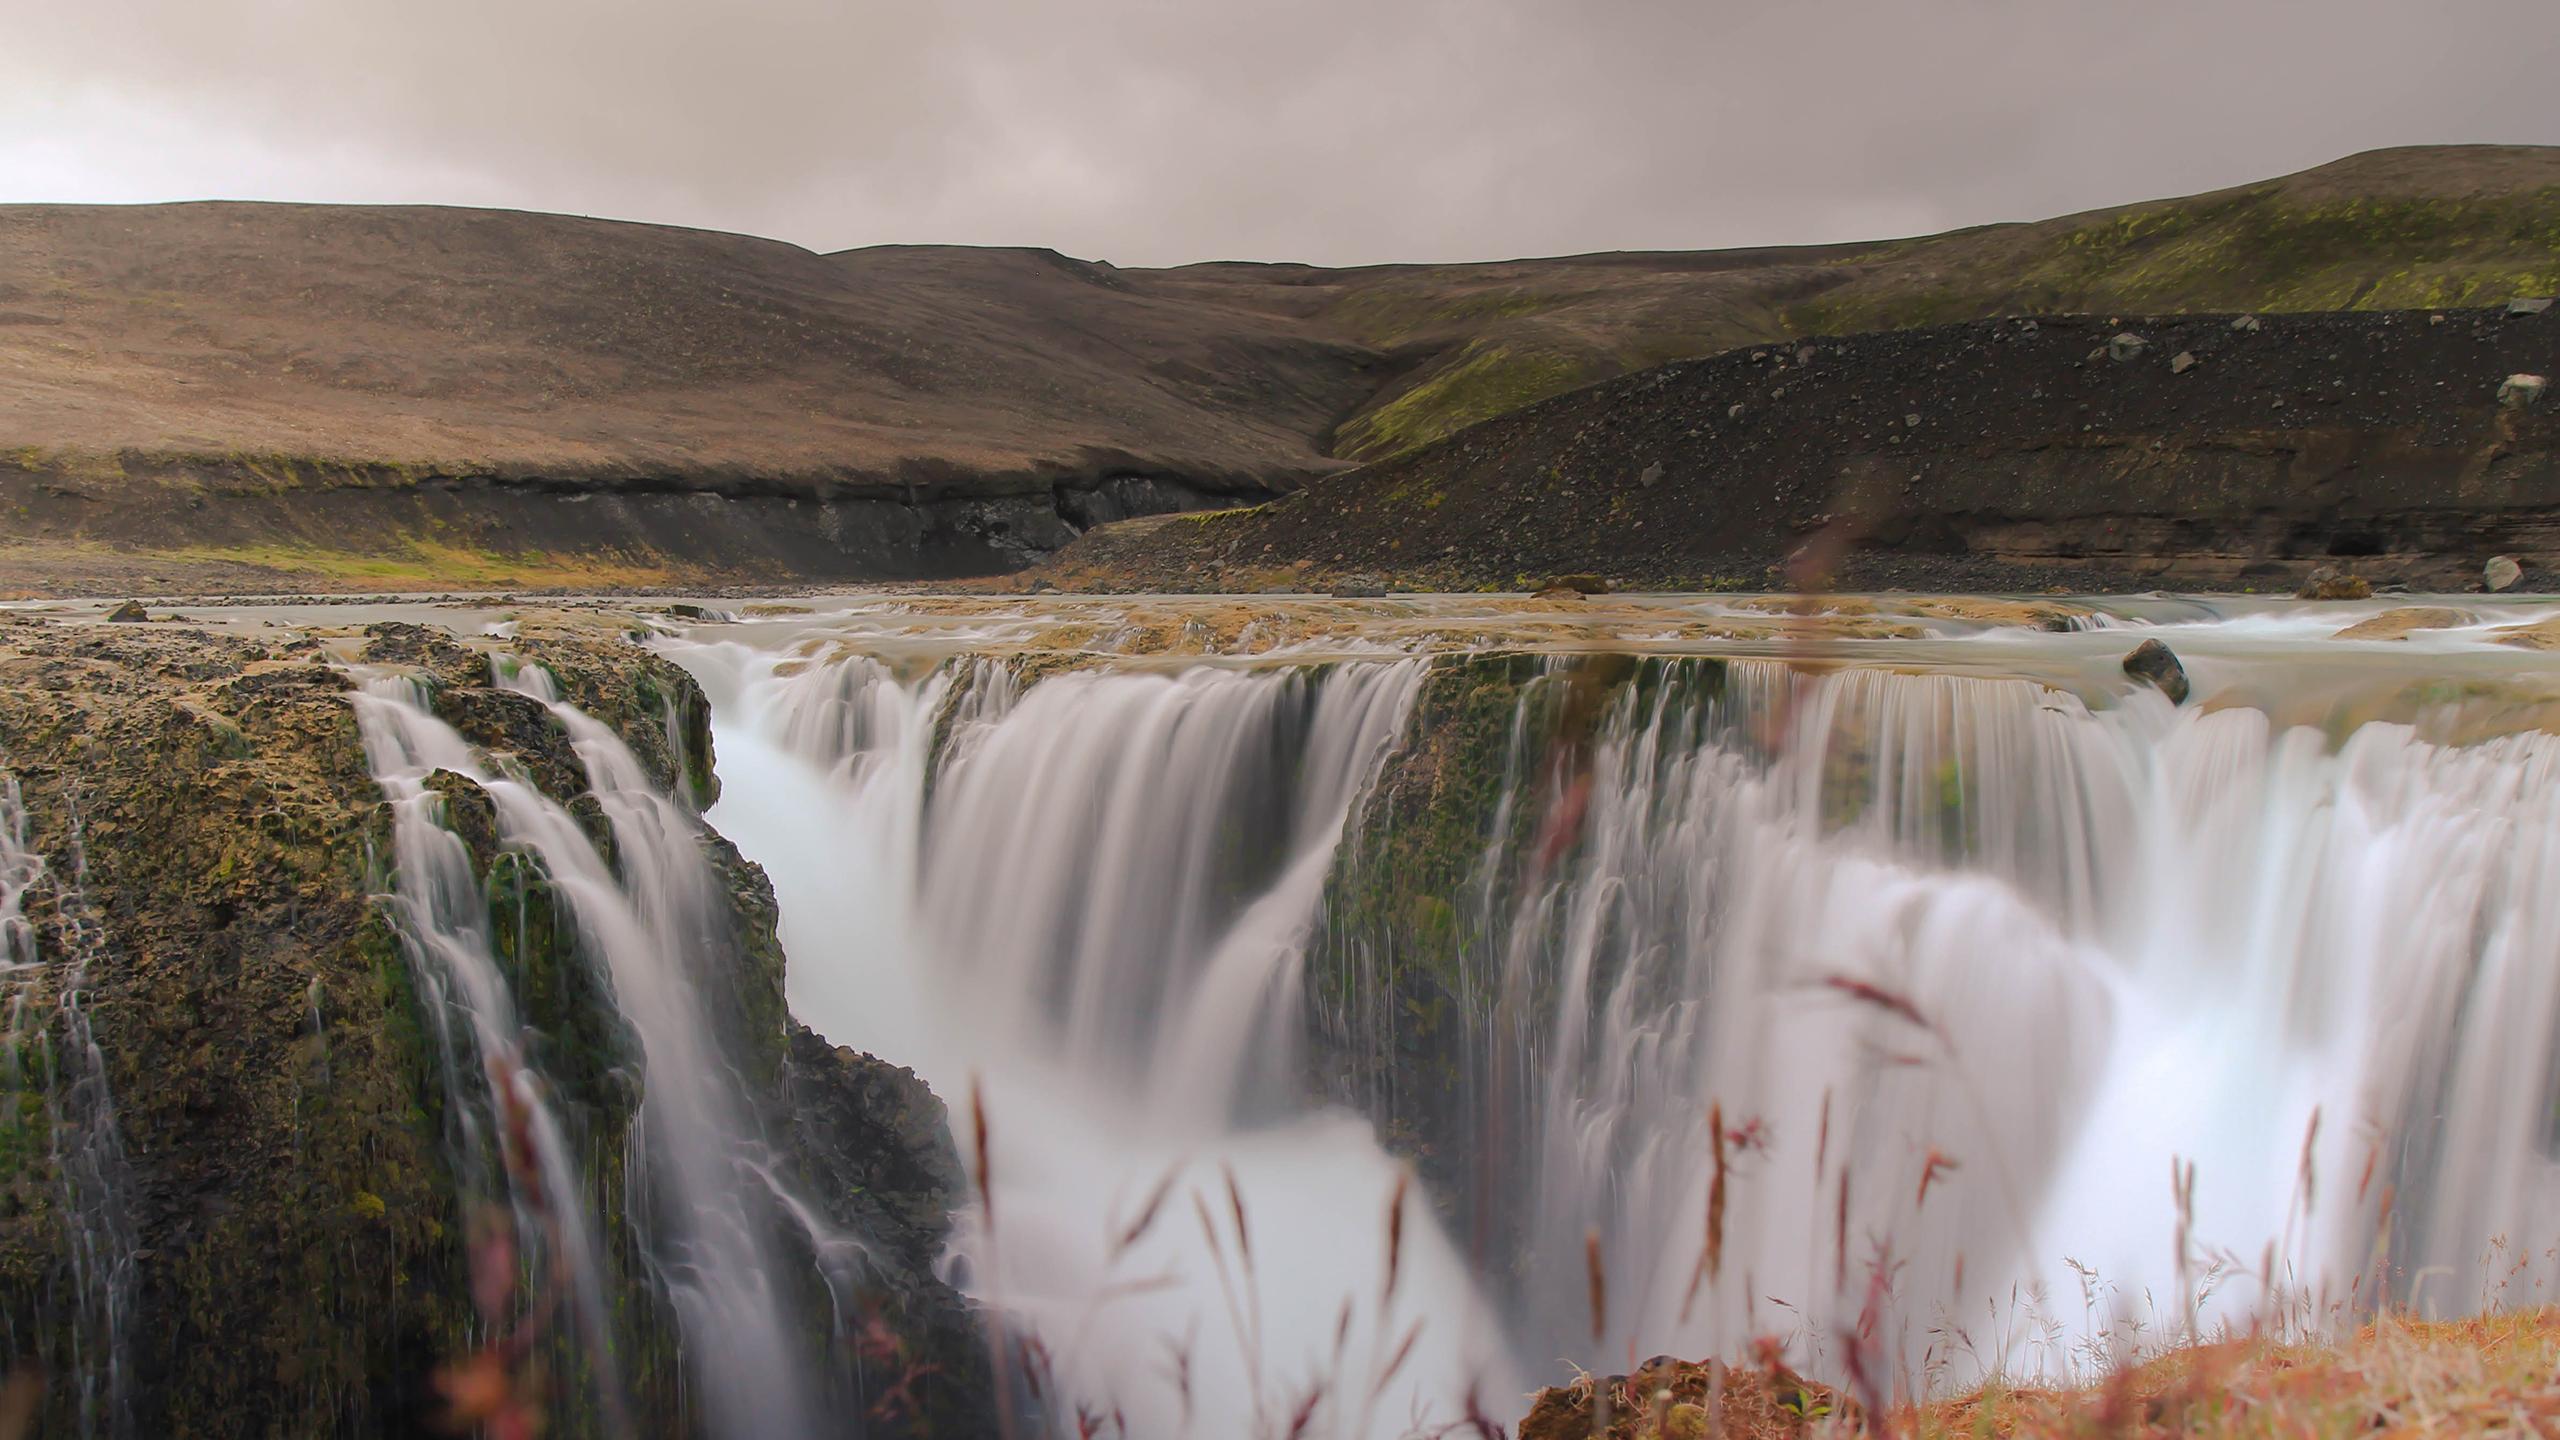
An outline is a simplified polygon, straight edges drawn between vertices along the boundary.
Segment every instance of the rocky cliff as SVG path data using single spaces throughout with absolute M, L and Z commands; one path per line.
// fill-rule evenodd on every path
M 47 1433 L 192 1436 L 440 1434 L 458 1365 L 489 1337 L 474 1318 L 472 1216 L 460 1198 L 429 1008 L 386 906 L 391 821 L 360 744 L 344 661 L 399 667 L 429 682 L 440 718 L 573 809 L 584 788 L 579 759 L 543 705 L 491 682 L 489 655 L 418 627 L 382 625 L 358 633 L 25 623 L 0 625 L 0 918 L 12 951 L 6 1109 L 0 1112 L 0 1313 L 12 1364 L 41 1381 Z M 866 1346 L 869 1368 L 836 1403 L 873 1410 L 890 1432 L 974 1433 L 989 1414 L 972 1319 L 930 1268 L 959 1177 L 940 1105 L 913 1076 L 795 1030 L 783 1009 L 772 900 L 759 871 L 702 832 L 729 890 L 727 935 L 707 955 L 718 1024 L 744 1036 L 741 1063 L 762 1077 L 788 1178 L 836 1224 L 876 1245 L 859 1296 L 809 1283 L 807 1333 Z M 606 1193 L 622 1186 L 618 1153 L 639 1095 L 610 998 L 538 869 L 500 842 L 470 781 L 439 776 L 448 819 L 480 870 L 528 1030 Z M 558 627 L 512 647 L 558 675 L 567 697 L 617 732 L 669 793 L 701 795 L 710 781 L 706 716 L 691 680 L 604 627 Z M 630 1404 L 658 1434 L 686 1434 L 690 1407 L 671 1323 L 613 1193 L 602 1194 L 615 1348 Z M 615 1421 L 589 1400 L 578 1346 L 544 1351 L 550 1434 L 611 1433 Z

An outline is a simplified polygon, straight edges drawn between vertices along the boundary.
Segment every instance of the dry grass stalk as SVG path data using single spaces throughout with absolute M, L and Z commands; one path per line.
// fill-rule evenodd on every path
M 1704 1282 L 1720 1277 L 1728 1187 L 1729 1165 L 1721 1104 L 1711 1105 L 1710 1118 L 1712 1168 L 1711 1182 L 1706 1206 L 1701 1254 L 1689 1282 L 1680 1313 L 1682 1324 L 1688 1322 Z

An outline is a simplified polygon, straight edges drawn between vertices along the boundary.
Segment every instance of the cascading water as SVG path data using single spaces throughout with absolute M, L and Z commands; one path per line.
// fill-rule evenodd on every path
M 776 882 L 795 1009 L 835 1038 L 917 1064 L 955 1104 L 984 1103 L 984 1200 L 958 1245 L 973 1289 L 1039 1339 L 1076 1402 L 1124 1413 L 1134 1434 L 1282 1432 L 1310 1404 L 1309 1433 L 1392 1435 L 1479 1403 L 1499 1420 L 1558 1357 L 1613 1370 L 1657 1352 L 1726 1353 L 1773 1333 L 1817 1367 L 1907 1392 L 2001 1366 L 2051 1372 L 2215 1322 L 2318 1326 L 2390 1295 L 2438 1311 L 2492 1302 L 2495 1273 L 2548 1281 L 2560 888 L 2559 740 L 2533 729 L 2460 742 L 2432 708 L 2402 724 L 2407 674 L 2344 644 L 2315 657 L 2284 616 L 2194 627 L 2199 701 L 2182 709 L 2121 679 L 2109 634 L 1996 635 L 1927 652 L 1949 673 L 1804 668 L 1776 660 L 1546 661 L 1482 684 L 1449 658 L 1069 673 L 1025 685 L 1002 661 L 800 653 L 726 642 L 675 646 L 714 698 L 725 799 L 711 816 Z M 1307 1058 L 1324 1090 L 1362 1101 L 1450 1202 L 1452 1228 L 1410 1201 L 1398 1293 L 1382 1305 L 1383 1209 L 1400 1173 L 1367 1120 L 1305 1104 Z M 2538 661 L 2455 635 L 2425 662 L 2469 685 Z M 1417 699 L 1464 678 L 1496 713 L 1483 738 L 1452 748 L 1463 713 Z M 1379 1095 L 1365 1056 L 1398 1075 L 1445 1066 L 1454 1078 L 1414 1106 Z M 1416 1320 L 1425 1328 L 1383 1396 L 1366 1377 Z M 1464 860 L 1416 881 L 1414 832 Z
M 1292 1104 L 1299 966 L 1338 837 L 1364 786 L 1399 734 L 1424 667 L 1413 661 L 1302 672 L 1063 676 L 1022 690 L 994 663 L 939 671 L 909 683 L 867 659 L 780 675 L 772 658 L 730 648 L 686 653 L 714 698 L 724 799 L 709 818 L 767 868 L 781 901 L 795 1010 L 832 1036 L 915 1064 L 948 1095 L 975 1096 L 983 1198 L 956 1242 L 974 1292 L 1005 1310 L 1029 1339 L 1015 1361 L 1040 1369 L 1073 1406 L 1142 1434 L 1392 1435 L 1460 1419 L 1471 1388 L 1488 1412 L 1509 1408 L 1516 1392 L 1464 1269 L 1361 1121 Z
M 2147 689 L 2104 711 L 2022 683 L 1858 671 L 1807 680 L 1769 664 L 1737 667 L 1703 712 L 1628 699 L 1600 730 L 1575 855 L 1553 881 L 1503 901 L 1504 985 L 1545 977 L 1554 997 L 1519 1066 L 1538 1147 L 1523 1312 L 1555 1326 L 1587 1288 L 1573 1243 L 1592 1233 L 1610 1242 L 1612 1291 L 1632 1301 L 1600 1352 L 1730 1352 L 1757 1330 L 1796 1328 L 1838 1368 L 1864 1346 L 1908 1386 L 2026 1359 L 1995 1337 L 2048 1319 L 2090 1353 L 2213 1318 L 2308 1322 L 2375 1299 L 2383 1207 L 2399 1196 L 2389 1275 L 2421 1305 L 2471 1305 L 2494 1239 L 2549 1234 L 2552 981 L 2545 957 L 2560 935 L 2551 889 L 2560 743 L 2538 732 L 2447 750 L 2396 724 L 2366 724 L 2336 749 L 2309 727 L 2277 731 L 2259 711 L 2177 712 Z M 1729 1161 L 1722 1247 L 1748 1281 L 1689 1288 L 1714 1178 L 1704 1118 L 1720 1113 Z M 2172 1165 L 2190 1166 L 2186 1200 L 2172 1195 Z
M 85 896 L 85 858 L 78 808 L 65 796 L 64 868 L 50 867 L 31 845 L 31 823 L 17 778 L 0 771 L 0 976 L 8 980 L 7 1051 L 0 1083 L 13 1143 L 20 1143 L 29 1118 L 20 1097 L 37 1094 L 68 1256 L 70 1290 L 60 1332 L 68 1338 L 79 1433 L 123 1440 L 137 1433 L 133 1397 L 132 1326 L 140 1244 L 130 1209 L 130 1175 L 105 1061 L 90 1009 L 90 967 L 103 941 Z M 53 955 L 45 954 L 24 907 L 39 883 L 51 884 Z
M 584 1336 L 608 1415 L 618 1413 L 597 1224 L 587 1206 L 597 1184 L 626 1184 L 646 1257 L 675 1312 L 689 1374 L 714 1435 L 790 1437 L 819 1434 L 820 1384 L 808 1374 L 808 1359 L 827 1337 L 796 1334 L 785 1318 L 791 1279 L 778 1255 L 778 1227 L 800 1212 L 787 1204 L 696 968 L 724 949 L 727 919 L 696 822 L 652 787 L 637 760 L 607 728 L 559 700 L 543 671 L 528 667 L 505 677 L 566 728 L 611 835 L 611 860 L 568 807 L 489 764 L 429 707 L 417 682 L 392 674 L 369 680 L 355 700 L 374 772 L 395 809 L 400 928 L 439 1038 L 463 1156 L 478 1193 L 507 1196 L 523 1235 L 556 1235 L 554 1262 L 573 1278 Z M 641 1098 L 626 1177 L 585 1175 L 568 1127 L 553 1108 L 488 928 L 488 905 L 464 842 L 447 828 L 432 777 L 440 770 L 467 779 L 490 799 L 502 844 L 530 852 L 574 921 L 580 951 L 604 967 L 613 1006 L 636 1040 Z M 498 1163 L 510 1129 L 525 1138 L 536 1161 L 522 1177 Z

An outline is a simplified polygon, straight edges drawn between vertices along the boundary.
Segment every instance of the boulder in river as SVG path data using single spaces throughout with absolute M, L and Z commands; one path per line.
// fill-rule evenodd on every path
M 2473 617 L 2465 611 L 2448 607 L 2419 606 L 2395 608 L 2367 618 L 2337 632 L 2333 638 L 2351 640 L 2404 640 L 2415 631 L 2454 628 L 2472 623 Z
M 2163 692 L 2173 704 L 2182 704 L 2190 695 L 2190 685 L 2182 664 L 2172 650 L 2158 639 L 2147 639 L 2124 657 L 2122 667 L 2128 675 L 2154 686 Z
M 2483 579 L 2485 588 L 2492 592 L 2501 592 L 2512 588 L 2522 579 L 2522 564 L 2513 556 L 2501 555 L 2492 557 L 2484 566 Z
M 1554 576 L 1538 587 L 1535 593 L 1542 597 L 1552 598 L 1554 592 L 1567 592 L 1580 596 L 1607 595 L 1610 591 L 1610 586 L 1606 579 L 1596 574 L 1575 573 Z
M 120 623 L 137 623 L 147 621 L 149 616 L 144 606 L 137 600 L 128 600 L 105 616 L 108 621 Z
M 1381 598 L 1387 593 L 1383 582 L 1371 577 L 1349 577 L 1333 585 L 1330 592 L 1334 598 Z
M 2296 594 L 2296 599 L 2318 601 L 2360 600 L 2370 598 L 2373 592 L 2372 584 L 2364 578 L 2330 565 L 2314 569 Z

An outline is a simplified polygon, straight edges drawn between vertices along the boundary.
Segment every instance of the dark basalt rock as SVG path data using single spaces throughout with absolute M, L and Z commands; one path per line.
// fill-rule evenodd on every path
M 2172 650 L 2157 639 L 2147 639 L 2126 656 L 2121 664 L 2126 674 L 2156 687 L 2166 695 L 2173 705 L 2182 704 L 2190 695 L 2190 685 L 2182 664 Z

